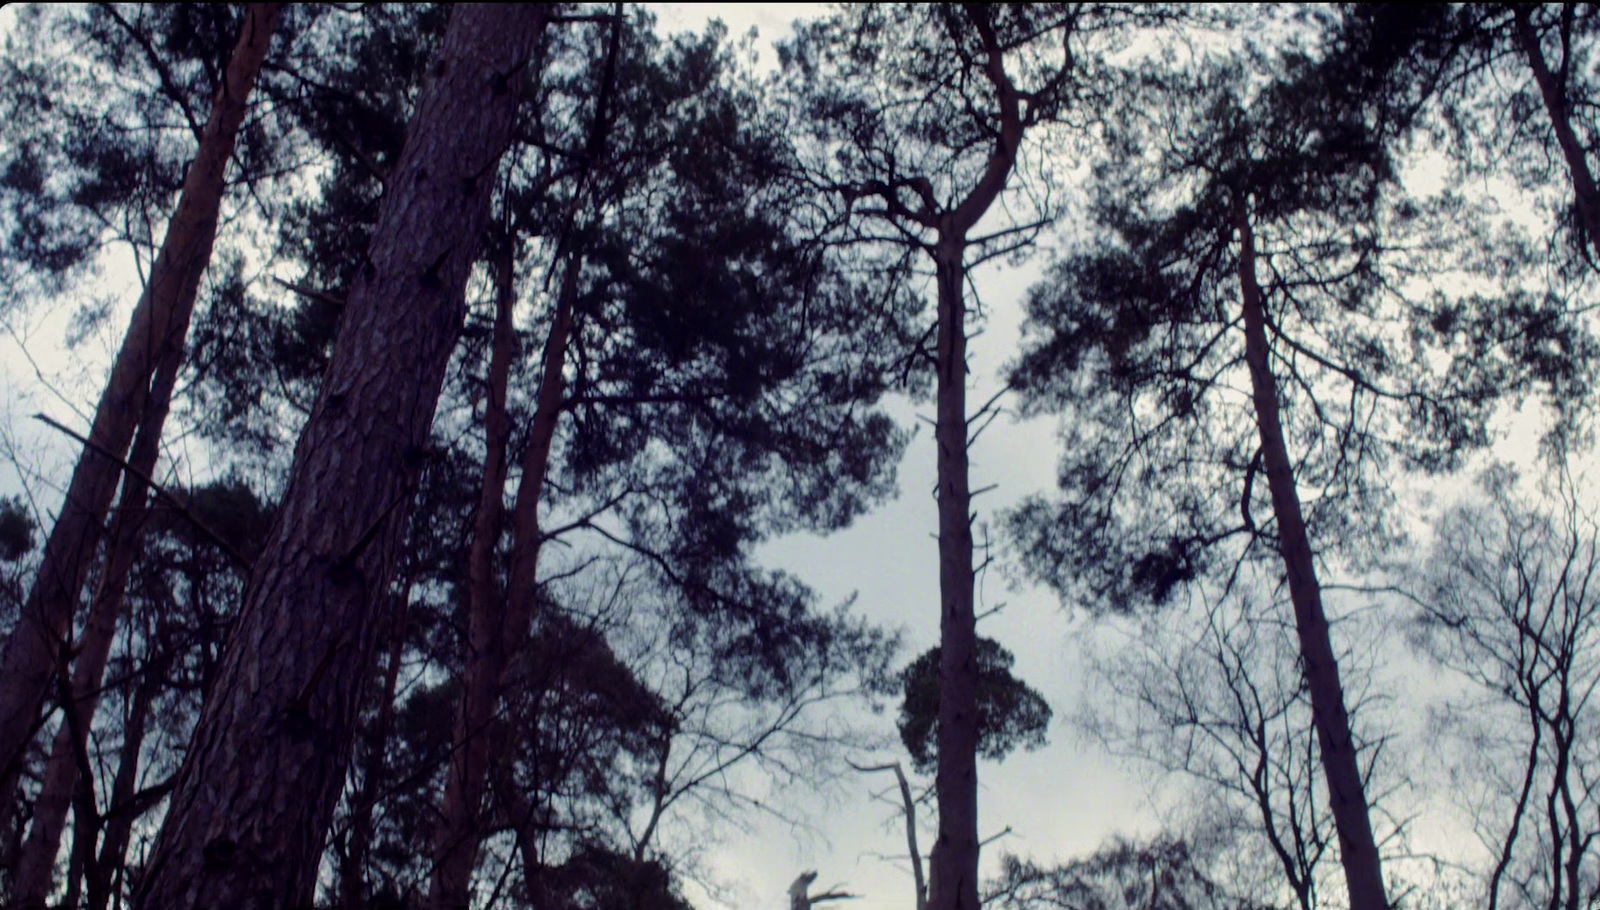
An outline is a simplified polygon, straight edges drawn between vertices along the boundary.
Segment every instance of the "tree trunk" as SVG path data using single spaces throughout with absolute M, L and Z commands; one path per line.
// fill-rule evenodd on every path
M 58 666 L 68 660 L 67 647 L 75 606 L 85 581 L 121 471 L 115 459 L 125 455 L 150 398 L 151 375 L 172 348 L 181 356 L 201 277 L 211 255 L 224 187 L 224 178 L 250 94 L 268 50 L 280 4 L 252 4 L 231 58 L 224 84 L 216 96 L 148 282 L 140 298 L 98 404 L 89 439 L 77 463 L 28 599 L 0 657 L 0 794 L 14 794 L 22 760 Z
M 498 264 L 496 314 L 492 339 L 484 422 L 486 444 L 482 484 L 469 560 L 469 594 L 468 641 L 453 739 L 453 748 L 436 840 L 434 873 L 430 886 L 430 904 L 436 908 L 467 904 L 470 877 L 475 857 L 481 789 L 473 786 L 476 774 L 487 767 L 487 736 L 484 728 L 492 721 L 492 694 L 483 674 L 499 645 L 502 598 L 495 576 L 494 558 L 501 531 L 507 470 L 506 450 L 510 434 L 506 397 L 511 363 L 515 356 L 515 238 L 506 238 L 507 246 Z
M 977 183 L 961 202 L 934 220 L 938 238 L 933 251 L 937 283 L 936 430 L 941 606 L 941 648 L 938 762 L 935 782 L 939 813 L 938 836 L 931 852 L 928 906 L 934 910 L 979 910 L 978 875 L 979 863 L 977 749 L 978 745 L 977 680 L 973 551 L 966 403 L 965 253 L 968 233 L 1002 193 L 1014 168 L 1025 129 L 1020 96 L 1005 69 L 1004 52 L 992 25 L 992 8 L 974 5 L 964 9 L 986 52 L 985 75 L 995 92 L 1000 124 L 995 146 Z
M 1239 274 L 1246 341 L 1246 354 L 1265 470 L 1279 531 L 1280 545 L 1295 615 L 1303 673 L 1311 699 L 1315 729 L 1330 798 L 1352 910 L 1387 910 L 1380 858 L 1372 830 L 1366 796 L 1316 572 L 1313 552 L 1307 533 L 1281 423 L 1276 380 L 1271 370 L 1263 297 L 1256 278 L 1254 242 L 1248 214 L 1242 202 L 1237 205 L 1236 226 L 1240 240 Z
M 566 265 L 544 353 L 544 367 L 515 503 L 510 573 L 504 598 L 499 597 L 492 577 L 492 557 L 498 530 L 504 475 L 504 442 L 510 431 L 505 425 L 503 386 L 497 428 L 486 411 L 486 434 L 499 433 L 499 452 L 490 451 L 486 458 L 485 481 L 473 546 L 472 601 L 467 652 L 450 769 L 435 850 L 435 870 L 429 893 L 432 910 L 461 910 L 469 905 L 471 876 L 482 832 L 482 804 L 491 759 L 495 709 L 506 686 L 511 656 L 524 646 L 537 599 L 537 570 L 542 541 L 537 512 L 565 390 L 564 367 L 582 258 L 576 255 Z M 507 275 L 505 317 L 508 323 L 511 297 Z
M 121 889 L 120 880 L 126 869 L 126 855 L 134 822 L 140 814 L 134 806 L 143 743 L 151 706 L 162 684 L 159 676 L 147 669 L 134 694 L 123 724 L 123 739 L 117 772 L 112 787 L 98 859 L 87 871 L 86 891 L 90 910 L 108 910 L 113 892 Z
M 316 403 L 299 442 L 279 513 L 259 560 L 176 783 L 167 816 L 133 902 L 141 910 L 288 909 L 311 904 L 328 824 L 343 787 L 365 682 L 378 635 L 390 626 L 392 562 L 409 516 L 413 486 L 427 456 L 430 428 L 447 365 L 462 327 L 464 288 L 489 220 L 489 199 L 499 160 L 513 133 L 525 67 L 549 13 L 542 5 L 484 5 L 455 9 L 382 201 L 371 247 L 349 295 L 333 356 Z
M 1570 107 L 1565 95 L 1565 88 L 1551 70 L 1544 57 L 1539 38 L 1531 23 L 1531 6 L 1517 6 L 1514 10 L 1515 26 L 1519 42 L 1534 76 L 1571 179 L 1580 224 L 1590 246 L 1600 255 L 1600 191 L 1587 161 L 1586 153 L 1572 126 Z
M 148 513 L 149 490 L 141 478 L 153 476 L 172 393 L 183 359 L 183 346 L 175 345 L 163 349 L 129 461 L 133 471 L 125 473 L 119 505 L 113 520 L 107 557 L 77 649 L 79 653 L 73 666 L 71 686 L 72 700 L 64 709 L 74 712 L 76 723 L 63 723 L 57 732 L 27 838 L 18 861 L 14 899 L 21 910 L 43 906 L 51 888 L 55 860 L 65 825 L 66 813 L 78 785 L 80 766 L 77 756 L 85 750 L 124 599 L 125 587 L 138 551 Z
M 350 846 L 340 881 L 340 891 L 343 903 L 340 910 L 362 910 L 367 897 L 365 869 L 372 838 L 372 814 L 377 801 L 387 783 L 388 762 L 387 753 L 401 666 L 404 654 L 412 582 L 408 577 L 398 589 L 399 604 L 393 623 L 378 716 L 372 736 L 375 745 L 360 792 L 356 795 L 350 825 Z
M 938 296 L 936 429 L 941 608 L 941 667 L 936 788 L 939 811 L 938 837 L 933 848 L 929 903 L 936 910 L 977 910 L 979 853 L 976 756 L 978 742 L 977 679 L 973 560 L 966 416 L 966 353 L 963 240 L 943 235 L 935 251 Z
M 92 783 L 86 779 L 80 779 L 78 785 L 78 809 L 74 817 L 73 847 L 70 856 L 65 892 L 57 910 L 77 910 L 83 889 L 83 883 L 95 861 L 96 845 L 102 820 L 97 813 Z

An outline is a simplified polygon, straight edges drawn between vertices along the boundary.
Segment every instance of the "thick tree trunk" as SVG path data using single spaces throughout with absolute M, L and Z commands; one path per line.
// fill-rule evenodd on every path
M 935 253 L 938 297 L 936 429 L 941 608 L 941 664 L 936 788 L 939 811 L 938 837 L 933 848 L 929 903 L 936 910 L 977 910 L 979 853 L 976 756 L 978 742 L 977 679 L 973 560 L 966 416 L 966 335 L 964 297 L 964 243 L 959 236 L 941 238 Z
M 403 533 L 446 367 L 461 329 L 464 288 L 489 220 L 489 198 L 499 160 L 513 133 L 525 67 L 550 11 L 541 5 L 460 6 L 453 14 L 381 205 L 370 251 L 354 283 L 319 398 L 298 444 L 286 491 L 184 761 L 162 830 L 133 902 L 141 910 L 287 910 L 311 904 L 328 824 L 343 787 L 364 684 L 378 636 L 390 626 L 392 558 Z
M 107 556 L 77 648 L 79 653 L 72 669 L 71 702 L 65 709 L 74 712 L 76 723 L 63 723 L 57 732 L 29 831 L 17 865 L 14 899 L 19 910 L 43 907 L 51 888 L 54 866 L 69 807 L 79 784 L 80 766 L 77 756 L 87 748 L 87 739 L 99 702 L 100 690 L 124 600 L 125 587 L 138 551 L 148 513 L 149 490 L 141 478 L 153 476 L 172 393 L 183 359 L 183 347 L 175 345 L 163 350 L 129 459 L 133 470 L 125 475 L 118 509 L 113 520 Z
M 1545 60 L 1538 35 L 1532 26 L 1530 6 L 1517 6 L 1514 10 L 1515 25 L 1519 42 L 1533 74 L 1569 173 L 1580 223 L 1590 246 L 1600 255 L 1600 196 L 1582 144 L 1576 135 L 1571 120 L 1571 111 L 1564 88 Z
M 281 4 L 252 4 L 226 73 L 225 84 L 217 94 L 143 294 L 138 301 L 95 414 L 87 445 L 79 457 L 28 599 L 0 657 L 0 794 L 14 794 L 22 760 L 58 667 L 68 660 L 67 645 L 76 604 L 88 573 L 121 472 L 115 460 L 126 453 L 149 400 L 152 374 L 171 348 L 181 356 L 201 277 L 211 258 L 227 167 L 246 108 L 246 103 L 264 61 Z
M 1241 202 L 1236 225 L 1240 240 L 1239 274 L 1246 341 L 1246 354 L 1262 451 L 1298 633 L 1302 669 L 1311 699 L 1315 729 L 1330 798 L 1352 910 L 1388 910 L 1380 859 L 1371 825 L 1367 800 L 1317 576 L 1280 417 L 1276 379 L 1272 373 L 1262 294 L 1256 278 L 1254 243 L 1248 214 Z
M 509 659 L 525 644 L 537 598 L 537 570 L 542 541 L 537 512 L 565 390 L 564 368 L 582 259 L 580 255 L 567 262 L 544 352 L 543 374 L 515 503 L 510 572 L 504 598 L 498 596 L 492 573 L 493 548 L 497 539 L 504 474 L 504 444 L 508 431 L 502 394 L 497 428 L 486 411 L 486 432 L 499 434 L 500 452 L 486 459 L 485 482 L 473 547 L 472 611 L 469 620 L 469 639 L 450 770 L 435 849 L 435 870 L 429 893 L 432 910 L 460 910 L 470 904 L 470 880 L 482 834 L 482 803 L 492 756 L 490 728 L 495 724 L 495 709 L 508 682 Z

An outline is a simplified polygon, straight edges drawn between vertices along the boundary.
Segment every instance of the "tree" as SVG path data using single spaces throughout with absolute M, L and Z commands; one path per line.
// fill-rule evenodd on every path
M 327 378 L 299 444 L 276 524 L 257 564 L 236 627 L 190 746 L 151 862 L 136 893 L 136 907 L 298 906 L 310 900 L 326 827 L 343 785 L 362 685 L 389 600 L 390 572 L 445 368 L 460 329 L 463 290 L 487 222 L 492 179 L 516 119 L 525 67 L 548 13 L 543 8 L 462 8 L 453 18 L 391 177 L 369 252 L 351 291 Z
M 1038 224 L 1007 227 L 974 237 L 978 222 L 1012 189 L 1025 134 L 1066 116 L 1084 83 L 1082 60 L 1093 60 L 1098 31 L 1121 16 L 1092 8 L 1049 6 L 884 6 L 860 6 L 807 26 L 781 51 L 798 113 L 813 136 L 812 180 L 840 207 L 829 215 L 840 228 L 840 243 L 887 242 L 933 260 L 936 309 L 933 351 L 909 354 L 911 364 L 926 357 L 935 370 L 941 607 L 938 770 L 939 835 L 933 849 L 929 904 L 937 910 L 978 907 L 977 753 L 979 656 L 975 626 L 973 543 L 968 454 L 974 419 L 966 404 L 969 270 L 977 264 L 1023 246 Z
M 448 779 L 432 897 L 436 907 L 465 903 L 477 842 L 499 702 L 512 684 L 507 674 L 541 609 L 541 554 L 548 539 L 587 529 L 595 546 L 628 548 L 648 558 L 684 612 L 676 646 L 701 644 L 689 631 L 713 616 L 756 640 L 756 654 L 734 634 L 710 640 L 724 652 L 709 650 L 691 676 L 721 678 L 730 663 L 745 663 L 749 677 L 739 706 L 760 713 L 773 702 L 782 731 L 791 698 L 803 704 L 842 673 L 825 663 L 863 634 L 841 616 L 812 617 L 811 595 L 778 574 L 765 576 L 749 567 L 749 544 L 781 528 L 839 528 L 886 491 L 903 437 L 876 407 L 887 356 L 872 352 L 882 332 L 898 330 L 894 314 L 863 322 L 854 312 L 863 287 L 843 274 L 836 259 L 797 229 L 795 193 L 766 184 L 790 149 L 778 127 L 761 110 L 756 87 L 738 80 L 720 29 L 662 47 L 647 30 L 648 20 L 630 21 L 617 10 L 606 24 L 606 50 L 550 95 L 588 115 L 581 131 L 571 119 L 538 124 L 551 132 L 527 137 L 539 160 L 529 174 L 569 173 L 540 198 L 517 185 L 506 194 L 514 224 L 537 226 L 553 293 L 514 507 L 503 597 L 493 570 L 504 474 L 486 469 L 474 547 L 473 602 L 457 732 L 460 744 Z M 657 815 L 684 791 L 705 790 L 709 777 L 675 768 L 654 792 Z M 628 533 L 608 538 L 602 516 L 620 516 Z M 806 644 L 819 647 L 826 672 L 810 673 Z M 578 503 L 576 522 L 550 519 Z M 497 458 L 498 439 L 485 447 L 485 465 Z M 735 760 L 769 751 L 734 749 Z M 568 490 L 565 504 L 545 487 Z
M 1270 59 L 1202 60 L 1188 75 L 1147 74 L 1148 100 L 1129 108 L 1099 169 L 1096 211 L 1102 240 L 1061 263 L 1029 303 L 1032 338 L 1013 374 L 1033 409 L 1068 413 L 1059 505 L 1033 499 L 1010 518 L 1026 572 L 1096 610 L 1124 610 L 1167 597 L 1211 573 L 1225 586 L 1251 558 L 1268 558 L 1283 570 L 1294 609 L 1294 629 L 1352 908 L 1387 907 L 1368 794 L 1323 598 L 1316 541 L 1348 560 L 1379 551 L 1396 540 L 1384 516 L 1391 495 L 1384 474 L 1392 462 L 1439 470 L 1485 439 L 1484 418 L 1502 390 L 1522 377 L 1514 344 L 1463 334 L 1477 314 L 1493 313 L 1506 329 L 1512 323 L 1487 300 L 1400 292 L 1398 274 L 1430 275 L 1401 238 L 1424 213 L 1414 204 L 1390 203 L 1394 122 L 1364 89 L 1383 84 L 1384 73 L 1347 66 L 1347 55 L 1311 56 L 1288 45 Z M 1457 356 L 1455 373 L 1441 373 L 1429 350 Z M 1537 325 L 1560 332 L 1576 328 L 1542 312 Z M 1263 498 L 1272 522 L 1256 522 Z
M 205 123 L 194 130 L 197 147 L 164 238 L 95 412 L 94 424 L 80 456 L 29 596 L 0 656 L 0 788 L 11 789 L 53 679 L 68 661 L 69 637 L 77 601 L 88 574 L 112 498 L 122 474 L 121 462 L 142 422 L 146 423 L 151 455 L 161 435 L 171 384 L 182 355 L 201 277 L 210 259 L 227 170 L 252 89 L 269 48 L 280 5 L 263 3 L 250 9 Z M 36 171 L 40 161 L 25 150 L 7 164 L 7 182 L 14 189 L 43 178 Z M 164 376 L 152 395 L 152 378 Z
M 998 762 L 1019 746 L 1032 750 L 1044 746 L 1052 712 L 1042 696 L 1010 672 L 1015 657 L 996 641 L 981 637 L 977 639 L 977 666 L 978 755 Z M 938 762 L 936 748 L 940 698 L 939 647 L 926 651 L 899 674 L 903 695 L 899 718 L 900 738 L 911 756 L 914 769 L 923 774 L 934 772 Z
M 1536 500 L 1521 495 L 1516 474 L 1502 467 L 1484 473 L 1480 496 L 1460 503 L 1447 514 L 1417 580 L 1417 639 L 1434 660 L 1470 680 L 1475 691 L 1456 708 L 1454 725 L 1467 740 L 1468 760 L 1456 782 L 1463 798 L 1475 806 L 1472 825 L 1490 856 L 1484 883 L 1484 905 L 1569 908 L 1591 907 L 1600 893 L 1600 826 L 1594 705 L 1590 701 L 1600 683 L 1600 577 L 1600 533 L 1566 464 L 1560 464 Z
M 1015 657 L 992 639 L 978 638 L 979 679 L 977 684 L 978 724 L 978 755 L 999 762 L 1019 746 L 1032 750 L 1044 746 L 1052 713 L 1044 697 L 1009 672 Z M 898 679 L 902 696 L 898 724 L 901 741 L 911 756 L 914 770 L 922 774 L 934 773 L 938 765 L 936 747 L 940 705 L 940 654 L 937 646 L 925 652 L 900 671 Z M 851 768 L 867 773 L 892 770 L 898 786 L 899 809 L 905 821 L 907 852 L 913 875 L 917 910 L 926 910 L 928 898 L 923 863 L 917 840 L 916 804 L 909 781 L 899 761 L 865 767 L 851 761 Z

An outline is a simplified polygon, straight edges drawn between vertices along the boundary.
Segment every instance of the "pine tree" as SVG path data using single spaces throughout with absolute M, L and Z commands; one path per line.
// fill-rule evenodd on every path
M 463 290 L 488 221 L 489 197 L 500 158 L 513 133 L 530 55 L 549 13 L 542 7 L 465 7 L 454 14 L 384 197 L 369 252 L 352 288 L 326 381 L 301 439 L 277 521 L 257 565 L 218 676 L 212 684 L 153 856 L 135 894 L 137 907 L 302 906 L 311 900 L 328 822 L 343 786 L 362 688 L 390 598 L 391 571 L 445 368 L 461 326 Z

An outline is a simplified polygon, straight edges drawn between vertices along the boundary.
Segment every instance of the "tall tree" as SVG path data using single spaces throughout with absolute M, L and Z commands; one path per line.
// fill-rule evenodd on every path
M 1130 108 L 1100 170 L 1097 208 L 1104 241 L 1061 264 L 1029 301 L 1032 338 L 1015 373 L 1034 409 L 1058 408 L 1069 413 L 1059 506 L 1035 499 L 1012 517 L 1029 573 L 1097 607 L 1131 608 L 1149 597 L 1159 602 L 1214 569 L 1227 584 L 1241 560 L 1267 555 L 1286 574 L 1300 659 L 1352 908 L 1388 906 L 1370 805 L 1323 599 L 1317 548 L 1349 557 L 1378 552 L 1396 538 L 1384 518 L 1392 493 L 1384 475 L 1392 463 L 1439 469 L 1485 439 L 1484 420 L 1498 393 L 1518 376 L 1517 345 L 1527 307 L 1398 292 L 1396 274 L 1429 275 L 1431 268 L 1406 247 L 1418 207 L 1387 204 L 1394 123 L 1370 89 L 1384 73 L 1348 67 L 1338 55 L 1320 59 L 1289 45 L 1267 58 L 1206 62 L 1191 76 L 1149 74 L 1147 101 Z M 1534 304 L 1533 331 L 1563 335 L 1575 328 Z M 1498 332 L 1471 336 L 1466 327 L 1497 322 Z M 1454 354 L 1455 372 L 1438 370 Z M 1262 504 L 1273 520 L 1257 524 Z
M 210 260 L 228 167 L 250 95 L 269 48 L 280 4 L 261 4 L 250 7 L 205 124 L 196 132 L 197 147 L 164 238 L 96 408 L 94 422 L 72 476 L 29 596 L 0 656 L 0 784 L 9 792 L 28 744 L 37 729 L 39 713 L 54 678 L 68 660 L 70 632 L 77 602 L 101 538 L 104 522 L 122 472 L 121 463 L 141 422 L 147 418 L 158 441 L 166 404 L 152 401 L 152 378 L 162 363 L 181 358 L 202 274 Z M 170 382 L 161 391 L 170 396 Z
M 138 907 L 299 906 L 310 902 L 328 823 L 344 781 L 356 716 L 375 641 L 385 622 L 394 549 L 405 523 L 445 368 L 461 328 L 464 287 L 488 221 L 490 193 L 500 158 L 514 130 L 530 55 L 549 14 L 544 7 L 460 7 L 453 16 L 382 202 L 370 249 L 351 290 L 327 377 L 300 441 L 277 521 L 257 565 L 220 670 L 210 690 L 149 867 L 134 897 Z
M 977 784 L 979 652 L 975 626 L 973 541 L 968 452 L 973 426 L 967 403 L 969 313 L 976 307 L 967 294 L 969 271 L 977 264 L 1023 245 L 1034 225 L 1005 226 L 989 234 L 973 235 L 980 221 L 1014 186 L 1025 134 L 1066 115 L 1084 83 L 1083 60 L 1094 60 L 1093 42 L 1116 14 L 1079 6 L 861 6 L 804 27 L 782 51 L 805 127 L 813 131 L 817 150 L 814 181 L 840 205 L 841 240 L 858 243 L 886 239 L 932 261 L 936 302 L 933 352 L 911 354 L 913 362 L 927 356 L 935 370 L 935 426 L 941 607 L 937 775 L 939 834 L 933 848 L 929 901 L 934 910 L 977 910 L 979 849 Z

